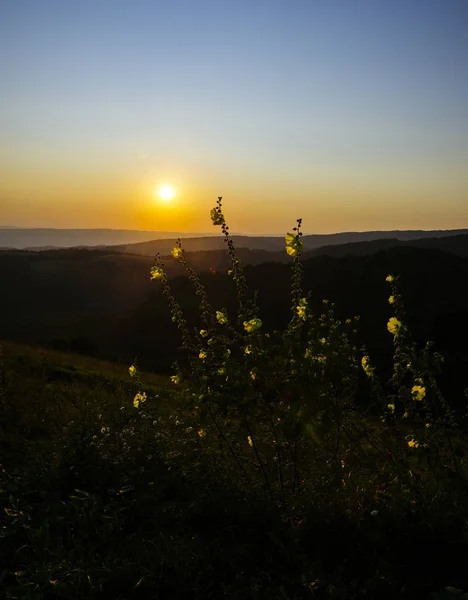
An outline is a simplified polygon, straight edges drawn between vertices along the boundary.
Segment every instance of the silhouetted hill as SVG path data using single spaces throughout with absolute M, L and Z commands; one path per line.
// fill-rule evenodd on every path
M 354 232 L 330 234 L 322 234 L 304 235 L 302 239 L 304 243 L 304 252 L 325 246 L 375 241 L 376 240 L 397 240 L 402 241 L 431 238 L 444 238 L 461 234 L 468 234 L 468 230 L 430 231 L 394 231 Z M 116 246 L 110 249 L 121 252 L 151 256 L 158 254 L 169 254 L 173 247 L 177 238 L 167 238 L 132 244 L 127 244 Z M 264 250 L 272 252 L 284 252 L 284 236 L 250 236 L 232 235 L 235 246 L 255 250 Z M 191 252 L 223 249 L 225 245 L 223 237 L 219 236 L 188 238 L 183 239 L 183 246 L 185 250 Z
M 450 252 L 464 257 L 468 257 L 468 234 L 457 235 L 435 238 L 427 238 L 403 241 L 396 239 L 388 239 L 351 243 L 340 245 L 331 245 L 318 248 L 311 254 L 318 255 L 326 255 L 340 257 L 349 255 L 362 256 L 389 249 L 398 246 L 408 246 L 439 250 L 446 252 Z
M 106 250 L 62 250 L 45 252 L 8 251 L 0 252 L 0 271 L 2 279 L 2 292 L 0 296 L 0 337 L 96 355 L 104 358 L 130 361 L 137 356 L 140 363 L 156 371 L 167 370 L 178 356 L 179 336 L 171 318 L 159 283 L 150 281 L 149 270 L 154 261 L 149 257 L 110 252 Z M 357 344 L 366 343 L 378 363 L 385 364 L 384 358 L 392 352 L 391 337 L 385 329 L 389 315 L 388 290 L 385 278 L 388 273 L 401 273 L 401 283 L 410 324 L 419 343 L 432 338 L 446 358 L 446 385 L 452 386 L 461 401 L 462 380 L 468 369 L 468 352 L 466 344 L 468 337 L 468 259 L 445 251 L 394 244 L 392 248 L 358 256 L 333 257 L 326 254 L 304 259 L 305 290 L 310 289 L 314 312 L 319 313 L 323 297 L 336 302 L 338 313 L 343 319 L 358 314 L 361 318 Z M 258 288 L 261 316 L 267 329 L 284 325 L 289 317 L 291 271 L 287 255 L 242 249 L 238 252 L 244 261 L 260 263 L 245 267 L 252 289 Z M 187 257 L 196 270 L 204 271 L 201 275 L 215 307 L 234 310 L 231 280 L 226 276 L 227 262 L 225 251 L 192 253 Z M 165 261 L 174 291 L 186 312 L 190 324 L 197 325 L 199 300 L 186 277 L 179 277 L 181 267 L 169 256 Z M 279 256 L 284 263 L 264 261 Z M 460 236 L 460 244 L 467 236 Z

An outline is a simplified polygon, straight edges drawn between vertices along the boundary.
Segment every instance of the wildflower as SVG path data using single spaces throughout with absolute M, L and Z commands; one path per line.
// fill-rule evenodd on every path
M 150 271 L 150 276 L 151 280 L 158 280 L 163 278 L 164 276 L 164 272 L 162 268 L 155 266 L 153 266 Z
M 323 339 L 322 337 L 320 341 L 322 345 L 325 345 L 327 341 L 325 337 Z
M 201 360 L 205 360 L 207 356 L 206 352 L 202 351 L 200 351 L 199 355 L 199 359 Z
M 426 395 L 426 388 L 420 385 L 416 385 L 412 388 L 411 392 L 413 399 L 420 401 L 423 400 Z
M 223 311 L 216 311 L 216 317 L 219 324 L 224 325 L 228 323 L 228 319 L 226 313 Z
M 388 300 L 389 304 L 392 305 L 393 305 L 395 301 L 395 297 L 392 295 L 391 295 Z
M 248 346 L 246 346 L 244 351 L 246 355 L 247 354 L 251 354 L 252 352 L 252 348 L 249 344 Z
M 391 403 L 387 405 L 387 407 L 392 414 L 395 412 L 395 404 Z
M 325 363 L 326 361 L 326 356 L 321 355 L 317 355 L 316 358 L 317 361 L 321 363 Z
M 200 429 L 198 432 L 198 434 L 200 438 L 204 438 L 206 435 L 206 430 L 204 429 Z
M 305 321 L 307 318 L 307 311 L 308 303 L 306 298 L 299 299 L 299 303 L 296 309 L 299 318 Z
M 310 348 L 307 348 L 304 355 L 304 358 L 313 358 L 313 354 Z
M 175 246 L 177 247 L 174 247 L 171 253 L 174 258 L 178 259 L 182 257 L 183 251 L 179 246 Z
M 430 428 L 431 427 L 430 423 L 426 423 L 425 426 L 426 428 Z
M 179 384 L 181 380 L 180 375 L 172 375 L 170 378 L 171 382 L 175 384 Z
M 372 377 L 374 374 L 374 369 L 370 364 L 369 359 L 370 358 L 366 355 L 362 357 L 361 364 L 363 369 L 365 373 L 368 377 Z
M 300 240 L 299 236 L 288 232 L 285 237 L 286 245 L 286 250 L 287 254 L 295 258 L 300 252 L 302 250 L 303 244 Z
M 404 418 L 408 418 L 409 414 L 408 411 L 405 411 L 402 416 Z
M 396 337 L 397 337 L 401 329 L 402 325 L 402 323 L 395 317 L 391 317 L 388 322 L 387 327 L 388 331 Z
M 204 338 L 206 338 L 209 334 L 207 330 L 200 330 L 200 336 Z
M 219 375 L 225 375 L 226 373 L 226 369 L 224 367 L 220 367 L 222 368 L 219 368 L 217 372 L 218 372 Z
M 419 443 L 413 438 L 409 438 L 407 441 L 409 447 L 412 448 L 417 448 L 419 447 Z
M 136 367 L 133 365 L 129 367 L 129 373 L 131 377 L 134 377 L 136 375 L 137 371 Z
M 218 207 L 214 207 L 216 208 L 211 209 L 210 214 L 213 225 L 223 225 L 225 221 L 222 213 L 220 208 Z
M 233 272 L 232 268 L 231 270 L 230 268 L 227 272 L 227 275 L 230 276 Z
M 231 350 L 230 349 L 226 349 L 225 353 L 225 357 L 226 359 L 230 357 L 231 354 Z
M 248 442 L 251 447 L 253 447 L 253 441 L 251 436 L 249 435 L 247 438 Z
M 256 330 L 260 328 L 262 325 L 262 321 L 258 318 L 254 318 L 248 321 L 244 321 L 243 325 L 247 333 L 251 333 Z
M 252 380 L 255 380 L 256 378 L 256 372 L 255 370 L 251 370 L 250 372 L 250 376 Z
M 352 320 L 350 319 L 346 319 L 346 324 L 348 324 L 348 325 L 352 323 Z
M 144 392 L 138 392 L 135 396 L 133 402 L 134 407 L 137 408 L 138 408 L 140 403 L 142 403 L 146 402 L 147 398 L 147 394 Z
M 391 283 L 394 281 L 394 276 L 390 275 L 389 274 L 386 278 L 386 282 Z

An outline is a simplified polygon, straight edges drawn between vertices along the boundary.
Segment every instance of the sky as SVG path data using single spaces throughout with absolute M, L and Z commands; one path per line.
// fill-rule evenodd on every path
M 468 229 L 468 0 L 79 0 L 1 0 L 0 9 L 0 224 L 24 227 L 105 228 L 211 232 L 209 210 L 222 195 L 230 230 L 246 233 L 280 233 L 290 230 L 299 216 L 307 233 L 400 229 Z M 173 187 L 175 197 L 168 203 L 160 199 L 156 191 L 164 184 Z

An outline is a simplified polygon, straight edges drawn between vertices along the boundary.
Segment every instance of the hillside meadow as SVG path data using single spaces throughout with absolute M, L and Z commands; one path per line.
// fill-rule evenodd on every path
M 467 597 L 468 515 L 464 328 L 465 302 L 461 280 L 467 268 L 465 259 L 434 250 L 400 248 L 363 257 L 302 259 L 301 221 L 285 240 L 289 264 L 265 263 L 243 269 L 225 223 L 220 200 L 211 215 L 226 239 L 229 271 L 197 273 L 180 244 L 173 247 L 172 258 L 186 276 L 168 276 L 164 259 L 141 263 L 142 286 L 148 286 L 146 297 L 130 306 L 129 293 L 113 313 L 110 290 L 90 315 L 76 296 L 79 269 L 54 284 L 76 299 L 66 315 L 48 311 L 56 332 L 75 315 L 77 332 L 95 342 L 93 358 L 83 343 L 76 353 L 40 345 L 48 296 L 36 283 L 35 303 L 21 296 L 19 311 L 3 312 L 14 303 L 4 297 L 2 317 L 13 339 L 3 340 L 0 370 L 1 458 L 0 585 L 6 598 L 181 598 L 262 598 L 297 600 L 308 598 L 447 598 Z M 93 267 L 78 289 L 106 292 L 105 267 L 94 280 Z M 29 335 L 23 319 L 34 305 L 35 332 Z M 427 333 L 435 333 L 435 345 L 428 341 Z

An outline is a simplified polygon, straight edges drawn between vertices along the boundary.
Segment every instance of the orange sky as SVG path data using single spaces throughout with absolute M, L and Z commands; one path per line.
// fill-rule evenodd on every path
M 320 233 L 359 230 L 468 228 L 468 38 L 466 31 L 468 4 L 453 0 L 427 0 L 423 3 L 347 0 L 319 3 L 297 0 L 291 3 L 266 0 L 229 2 L 177 0 L 155 2 L 115 0 L 111 3 L 82 0 L 64 8 L 62 0 L 7 2 L 0 21 L 0 140 L 0 225 L 35 227 L 144 229 L 192 232 L 212 232 L 209 211 L 221 194 L 232 231 L 247 233 L 283 233 L 301 216 L 305 231 Z M 173 203 L 162 204 L 153 191 L 163 183 L 175 187 Z

